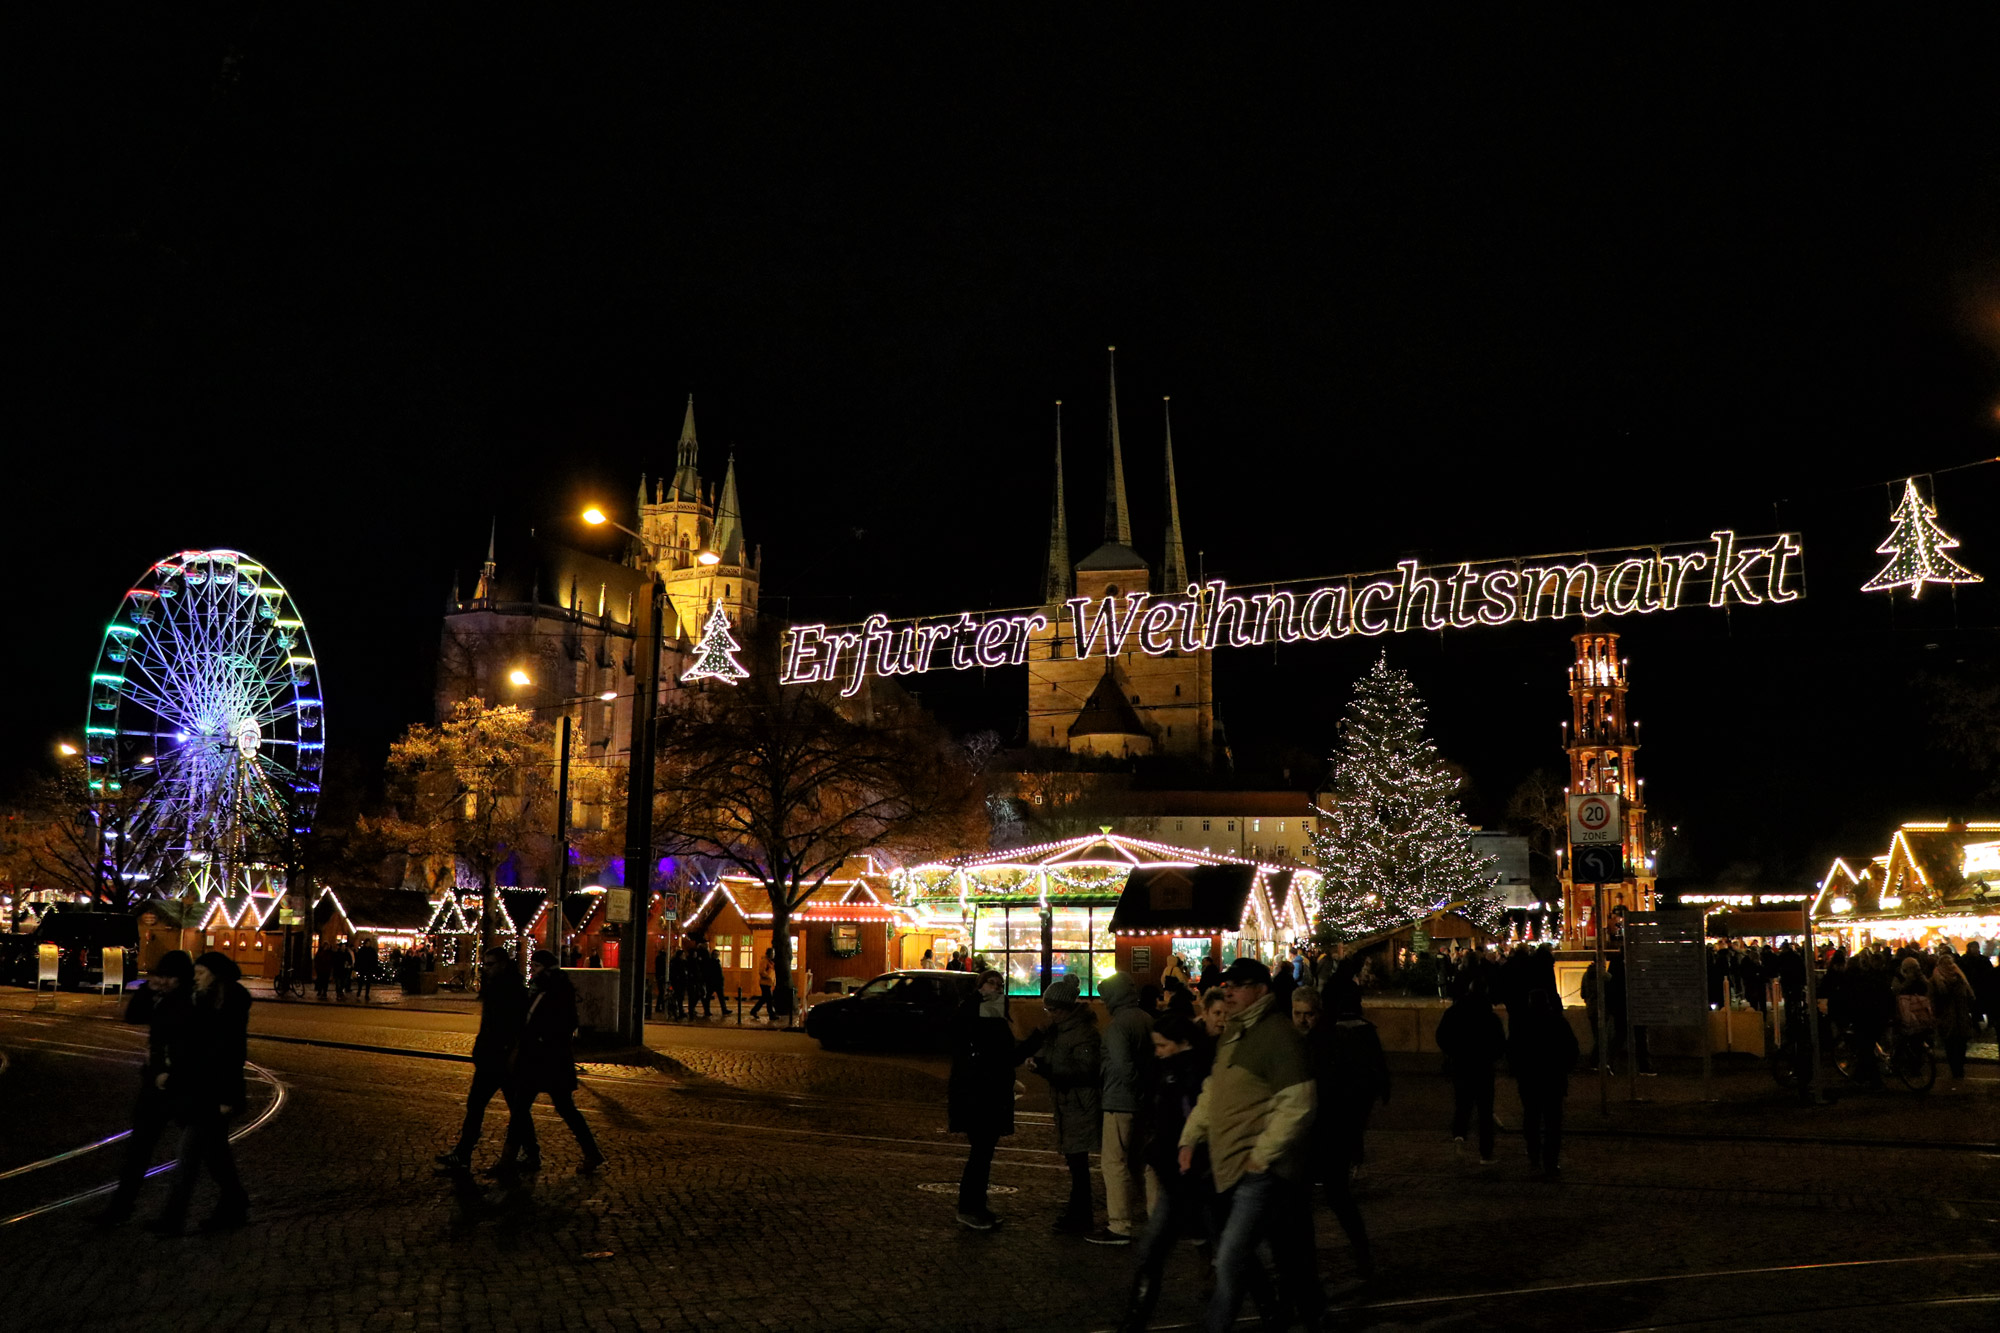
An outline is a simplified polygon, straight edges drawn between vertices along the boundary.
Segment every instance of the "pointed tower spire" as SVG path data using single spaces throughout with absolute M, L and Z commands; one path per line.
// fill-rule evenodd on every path
M 637 507 L 635 511 L 636 517 L 643 521 L 644 517 L 644 511 L 648 502 L 647 475 L 642 472 L 637 494 Z
M 1160 592 L 1166 595 L 1182 595 L 1188 583 L 1184 546 L 1179 515 L 1171 429 L 1170 398 L 1163 398 L 1163 412 L 1165 416 L 1165 470 L 1167 521 Z
M 744 538 L 738 502 L 733 451 L 730 455 L 720 496 L 717 503 L 715 525 L 710 538 L 709 548 L 721 556 L 724 564 L 741 565 Z
M 1062 452 L 1061 400 L 1056 401 L 1056 433 L 1053 494 L 1048 555 L 1044 583 L 1044 604 L 1053 605 L 1065 601 L 1070 593 L 1071 571 L 1067 531 Z
M 687 401 L 683 425 L 679 440 L 674 485 L 682 497 L 699 500 L 700 482 L 698 470 L 698 452 L 692 393 Z
M 1129 547 L 1132 540 L 1122 464 L 1122 453 L 1115 372 L 1115 345 L 1107 349 L 1110 354 L 1107 475 L 1105 505 L 1105 542 Z
M 490 520 L 489 539 L 489 548 L 477 582 L 474 597 L 475 601 L 484 602 L 493 597 L 496 571 L 497 518 Z

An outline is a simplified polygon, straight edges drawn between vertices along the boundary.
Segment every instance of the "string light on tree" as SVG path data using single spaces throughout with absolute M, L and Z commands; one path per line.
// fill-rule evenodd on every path
M 748 677 L 748 672 L 734 656 L 742 647 L 732 636 L 724 606 L 718 598 L 713 604 L 700 641 L 695 646 L 695 660 L 681 678 L 683 683 L 705 678 L 714 678 L 730 684 Z
M 1923 500 L 1913 479 L 1906 479 L 1904 495 L 1891 516 L 1892 532 L 1877 551 L 1891 557 L 1887 565 L 1862 587 L 1862 591 L 1892 590 L 1899 587 L 1908 587 L 1913 598 L 1920 597 L 1924 583 L 1963 584 L 1983 582 L 1983 578 L 1960 565 L 1944 553 L 1961 545 L 1937 524 L 1935 506 Z
M 1425 708 L 1406 672 L 1388 668 L 1385 656 L 1358 682 L 1341 725 L 1341 742 L 1335 758 L 1332 798 L 1310 845 L 1325 878 L 1317 920 L 1321 933 L 1339 943 L 1398 928 L 1452 905 L 1482 928 L 1496 933 L 1502 926 L 1500 904 L 1491 893 L 1495 878 L 1489 864 L 1472 849 L 1471 834 L 1454 796 L 1460 780 L 1424 734 Z

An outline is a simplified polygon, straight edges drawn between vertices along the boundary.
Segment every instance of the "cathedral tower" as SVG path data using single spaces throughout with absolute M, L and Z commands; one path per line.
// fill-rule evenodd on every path
M 1573 713 L 1563 732 L 1569 764 L 1571 794 L 1613 794 L 1623 797 L 1626 818 L 1622 834 L 1625 879 L 1605 886 L 1605 912 L 1621 906 L 1633 911 L 1653 911 L 1656 905 L 1655 875 L 1646 838 L 1643 782 L 1636 775 L 1637 723 L 1628 715 L 1629 662 L 1617 655 L 1618 634 L 1590 630 L 1573 636 L 1577 656 L 1568 673 Z M 1572 882 L 1573 855 L 1564 861 L 1564 937 L 1573 941 L 1595 934 L 1590 915 L 1595 885 Z
M 671 483 L 656 483 L 649 496 L 644 476 L 640 483 L 637 530 L 645 536 L 644 544 L 635 543 L 636 564 L 655 563 L 678 621 L 677 638 L 696 638 L 712 604 L 720 600 L 733 627 L 755 625 L 761 576 L 761 553 L 747 546 L 738 497 L 734 457 L 731 453 L 720 490 L 705 486 L 700 475 L 693 398 L 689 396 L 677 449 L 676 467 Z
M 1065 601 L 1067 597 L 1122 599 L 1130 593 L 1184 595 L 1187 578 L 1173 478 L 1170 428 L 1166 438 L 1167 514 L 1162 580 L 1157 586 L 1151 565 L 1132 547 L 1132 525 L 1126 493 L 1114 350 L 1108 378 L 1106 469 L 1103 542 L 1070 568 L 1059 414 L 1055 482 L 1048 556 L 1043 582 L 1044 613 L 1050 624 L 1031 638 L 1027 695 L 1028 745 L 1117 758 L 1170 754 L 1206 763 L 1213 757 L 1215 722 L 1211 655 L 1205 650 L 1150 656 L 1135 648 L 1115 658 L 1076 659 Z

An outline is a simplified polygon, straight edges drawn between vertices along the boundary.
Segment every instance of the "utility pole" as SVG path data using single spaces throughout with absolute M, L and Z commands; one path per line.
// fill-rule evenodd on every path
M 545 911 L 548 918 L 548 951 L 556 957 L 557 965 L 561 967 L 563 914 L 567 888 L 569 820 L 569 775 L 571 756 L 572 721 L 566 710 L 560 718 L 560 756 L 555 838 L 558 863 L 554 887 L 548 891 L 548 901 Z
M 664 617 L 663 586 L 656 571 L 649 578 L 649 595 L 641 603 L 635 643 L 636 692 L 633 705 L 624 882 L 629 904 L 629 917 L 621 926 L 618 1036 L 622 1042 L 641 1046 L 644 1040 L 646 923 L 650 904 L 651 872 L 653 859 L 652 826 L 662 626 Z

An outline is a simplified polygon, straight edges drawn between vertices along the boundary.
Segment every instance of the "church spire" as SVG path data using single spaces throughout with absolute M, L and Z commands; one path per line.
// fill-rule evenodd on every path
M 1044 603 L 1052 605 L 1065 601 L 1069 597 L 1071 574 L 1067 530 L 1062 455 L 1061 400 L 1057 400 L 1054 484 L 1047 563 L 1044 582 Z
M 1165 469 L 1167 522 L 1160 591 L 1166 595 L 1179 595 L 1185 592 L 1188 578 L 1178 505 L 1171 430 L 1170 398 L 1163 398 L 1163 412 L 1165 416 Z
M 642 522 L 645 516 L 644 512 L 648 502 L 647 476 L 643 471 L 638 485 L 636 517 Z
M 698 469 L 698 452 L 692 393 L 688 398 L 678 446 L 674 486 L 683 499 L 699 501 L 701 487 Z
M 485 602 L 493 597 L 497 571 L 496 554 L 497 532 L 497 517 L 490 520 L 488 551 L 478 579 L 474 597 L 476 601 Z
M 708 547 L 722 557 L 723 564 L 742 565 L 743 531 L 738 504 L 733 452 L 729 458 L 722 489 L 717 505 L 715 522 Z
M 1110 355 L 1110 389 L 1107 430 L 1108 440 L 1107 475 L 1105 505 L 1105 542 L 1130 547 L 1132 541 L 1122 462 L 1122 447 L 1119 424 L 1115 368 L 1115 346 L 1108 348 Z

